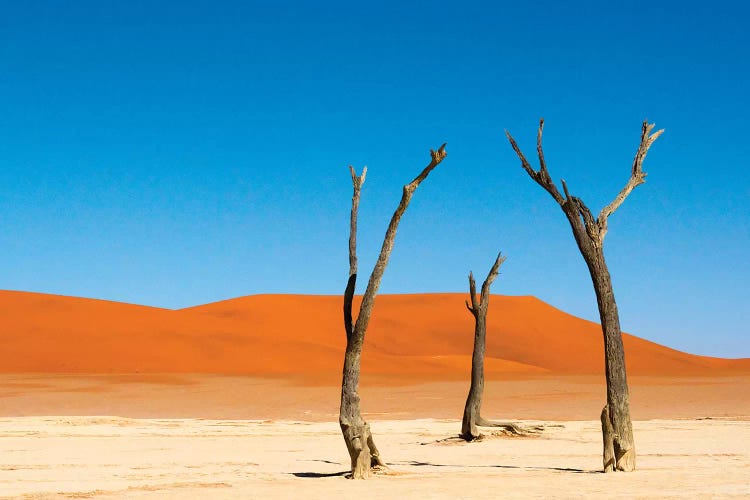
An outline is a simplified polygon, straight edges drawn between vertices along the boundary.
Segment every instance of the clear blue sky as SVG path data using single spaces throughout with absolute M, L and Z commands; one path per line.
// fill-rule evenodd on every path
M 0 1 L 0 214 L 1 288 L 100 298 L 175 308 L 243 295 L 263 293 L 340 294 L 345 286 L 351 182 L 347 165 L 369 166 L 360 209 L 360 267 L 369 273 L 402 187 L 429 161 L 428 150 L 448 141 L 449 156 L 419 189 L 401 225 L 392 259 L 382 284 L 382 293 L 466 291 L 468 270 L 484 276 L 499 249 L 509 256 L 493 289 L 494 293 L 536 296 L 572 314 L 597 320 L 596 303 L 587 272 L 563 215 L 552 199 L 525 175 L 502 133 L 507 127 L 531 157 L 538 117 L 545 116 L 546 156 L 554 179 L 565 178 L 572 191 L 597 212 L 626 182 L 644 117 L 666 129 L 645 162 L 649 182 L 639 187 L 612 218 L 605 246 L 624 330 L 685 351 L 732 357 L 750 357 L 750 172 L 747 124 L 750 71 L 749 13 L 743 2 L 632 2 L 621 8 L 601 2 L 302 2 Z

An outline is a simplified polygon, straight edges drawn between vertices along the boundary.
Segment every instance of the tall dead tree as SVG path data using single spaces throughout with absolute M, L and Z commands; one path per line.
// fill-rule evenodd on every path
M 466 301 L 466 307 L 475 319 L 474 344 L 472 358 L 471 383 L 465 406 L 462 422 L 461 437 L 468 441 L 474 440 L 480 436 L 477 426 L 482 425 L 484 420 L 481 415 L 481 408 L 484 385 L 484 360 L 486 348 L 486 319 L 490 295 L 490 286 L 499 273 L 499 267 L 505 259 L 499 253 L 494 263 L 482 285 L 480 297 L 477 301 L 476 290 L 476 284 L 472 273 L 469 274 L 469 290 L 471 302 Z
M 486 420 L 482 415 L 481 410 L 484 387 L 484 360 L 486 349 L 486 320 L 490 296 L 490 286 L 499 273 L 499 268 L 506 259 L 499 253 L 482 286 L 479 298 L 477 301 L 476 284 L 472 273 L 469 274 L 469 290 L 471 302 L 466 301 L 466 307 L 475 319 L 474 344 L 472 358 L 471 383 L 464 410 L 460 437 L 467 441 L 472 441 L 480 437 L 478 427 L 488 427 L 501 428 L 513 434 L 522 435 L 539 431 L 539 427 L 525 429 L 508 422 L 498 422 Z
M 636 456 L 630 414 L 629 396 L 620 323 L 610 276 L 603 253 L 603 243 L 607 230 L 608 219 L 622 203 L 635 187 L 645 182 L 646 174 L 641 167 L 650 147 L 663 131 L 652 132 L 654 125 L 643 121 L 640 143 L 633 161 L 630 179 L 610 204 L 604 207 L 596 218 L 580 198 L 570 195 L 565 181 L 561 180 L 564 196 L 560 194 L 547 169 L 542 146 L 543 118 L 539 124 L 537 136 L 537 151 L 540 167 L 538 171 L 533 169 L 511 135 L 506 129 L 509 142 L 521 161 L 521 165 L 531 178 L 549 193 L 562 209 L 571 227 L 577 245 L 588 267 L 596 295 L 604 339 L 605 357 L 605 371 L 607 386 L 607 402 L 601 414 L 604 444 L 603 463 L 605 472 L 635 470 Z
M 339 422 L 351 460 L 351 478 L 361 479 L 370 477 L 372 467 L 382 467 L 384 464 L 375 445 L 370 428 L 361 416 L 359 388 L 361 353 L 365 335 L 372 311 L 376 294 L 393 248 L 397 227 L 417 187 L 447 155 L 444 143 L 437 151 L 431 150 L 431 161 L 413 181 L 403 187 L 402 197 L 389 223 L 378 259 L 370 276 L 355 323 L 352 314 L 352 308 L 357 276 L 356 238 L 357 226 L 357 216 L 361 187 L 365 179 L 366 167 L 359 177 L 352 166 L 350 168 L 354 189 L 350 222 L 349 257 L 350 268 L 348 281 L 344 295 L 343 315 L 347 342 L 344 361 Z

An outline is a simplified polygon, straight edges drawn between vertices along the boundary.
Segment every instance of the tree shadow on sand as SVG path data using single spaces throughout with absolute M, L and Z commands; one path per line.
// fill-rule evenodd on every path
M 348 469 L 344 471 L 326 473 L 314 472 L 294 472 L 290 474 L 296 477 L 305 478 L 321 478 L 334 477 L 345 476 L 351 473 Z M 310 460 L 301 460 L 307 462 L 318 462 L 335 465 L 344 465 L 339 462 L 323 459 L 314 459 Z
M 323 478 L 345 476 L 351 473 L 348 470 L 344 471 L 329 473 L 307 472 L 296 472 L 290 474 L 300 478 Z
M 471 465 L 461 464 L 457 465 L 453 464 L 439 464 L 421 461 L 406 461 L 404 462 L 395 462 L 394 465 L 398 465 L 415 466 L 419 467 L 423 466 L 436 467 L 473 468 L 497 468 L 506 469 L 529 470 L 546 470 L 560 472 L 583 474 L 593 474 L 604 473 L 600 470 L 585 470 L 576 468 L 554 467 L 528 466 L 502 465 L 489 464 L 485 465 Z
M 586 474 L 595 474 L 604 473 L 600 470 L 587 470 L 575 468 L 557 467 L 529 466 L 501 465 L 495 464 L 479 465 L 457 464 L 444 464 L 411 460 L 413 461 L 405 461 L 389 463 L 388 465 L 419 467 L 444 467 L 460 469 L 465 468 L 488 468 L 507 469 L 537 471 L 551 471 L 563 473 Z M 346 477 L 350 476 L 351 472 L 347 470 L 338 472 L 327 473 L 315 472 L 295 472 L 290 474 L 296 477 L 303 478 L 317 478 Z M 405 471 L 399 471 L 393 475 L 402 475 Z
M 469 442 L 460 435 L 454 435 L 437 439 L 432 441 L 420 442 L 422 446 L 434 444 L 447 445 L 454 444 L 459 445 L 480 442 L 486 440 L 498 438 L 537 438 L 549 428 L 554 427 L 564 427 L 561 425 L 548 424 L 544 425 L 536 425 L 528 427 L 523 427 L 515 426 L 515 428 L 499 429 L 486 432 L 473 439 Z

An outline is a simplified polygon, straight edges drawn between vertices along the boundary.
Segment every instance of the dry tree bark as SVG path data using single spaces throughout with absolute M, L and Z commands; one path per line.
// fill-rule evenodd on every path
M 353 167 L 350 167 L 354 190 L 352 201 L 350 224 L 349 253 L 350 268 L 349 277 L 345 291 L 343 312 L 347 343 L 344 360 L 339 423 L 351 460 L 351 478 L 358 479 L 369 478 L 372 467 L 385 467 L 373 439 L 369 425 L 361 416 L 359 389 L 361 353 L 365 335 L 372 311 L 376 294 L 393 248 L 398 225 L 416 189 L 429 174 L 447 155 L 444 143 L 437 151 L 431 150 L 431 161 L 413 181 L 403 187 L 401 200 L 392 217 L 386 232 L 379 256 L 369 279 L 355 323 L 352 313 L 352 306 L 357 277 L 356 237 L 357 227 L 357 216 L 361 187 L 365 179 L 366 167 L 358 177 Z
M 488 427 L 501 428 L 510 433 L 517 435 L 525 435 L 539 431 L 541 427 L 531 428 L 524 428 L 509 422 L 498 422 L 486 420 L 481 414 L 482 399 L 484 387 L 484 360 L 486 349 L 486 320 L 490 296 L 490 286 L 498 275 L 500 266 L 506 259 L 499 253 L 482 286 L 479 299 L 477 301 L 476 284 L 472 273 L 469 274 L 469 290 L 471 302 L 466 301 L 466 307 L 475 319 L 474 345 L 472 359 L 471 383 L 464 410 L 461 432 L 459 436 L 466 441 L 472 441 L 480 437 L 478 427 Z
M 640 143 L 633 162 L 629 180 L 611 203 L 604 207 L 596 218 L 580 198 L 570 195 L 566 183 L 562 179 L 563 197 L 549 175 L 542 148 L 542 136 L 544 121 L 540 120 L 537 136 L 537 151 L 540 167 L 538 171 L 532 168 L 510 133 L 506 131 L 509 142 L 521 161 L 521 165 L 531 178 L 549 193 L 562 209 L 571 227 L 577 245 L 588 267 L 596 295 L 604 339 L 605 355 L 605 371 L 607 386 L 607 404 L 602 413 L 604 447 L 603 462 L 605 471 L 631 471 L 635 469 L 635 447 L 633 437 L 621 328 L 610 275 L 604 258 L 603 245 L 609 216 L 615 212 L 635 187 L 645 182 L 646 173 L 642 170 L 642 164 L 653 142 L 662 134 L 663 130 L 651 133 L 655 125 L 643 121 Z
M 603 446 L 603 468 L 604 472 L 611 472 L 615 471 L 616 464 L 615 463 L 614 440 L 614 431 L 610 417 L 608 405 L 605 405 L 600 416 L 602 426 Z

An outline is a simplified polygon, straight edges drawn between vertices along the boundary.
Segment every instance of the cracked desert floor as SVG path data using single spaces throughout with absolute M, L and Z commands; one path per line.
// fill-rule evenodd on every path
M 3 403 L 0 419 L 0 498 L 231 498 L 502 498 L 706 498 L 750 496 L 750 404 L 747 399 L 750 377 L 686 378 L 635 378 L 632 389 L 639 468 L 635 473 L 601 474 L 601 431 L 595 417 L 604 387 L 595 377 L 548 377 L 487 383 L 485 414 L 545 426 L 541 434 L 531 437 L 488 436 L 480 442 L 464 443 L 456 439 L 466 383 L 446 382 L 363 388 L 363 401 L 379 447 L 391 470 L 364 482 L 345 479 L 349 461 L 337 423 L 336 387 L 302 385 L 285 381 L 240 377 L 193 375 L 68 376 L 62 375 L 2 375 Z M 69 415 L 47 416 L 53 409 Z

